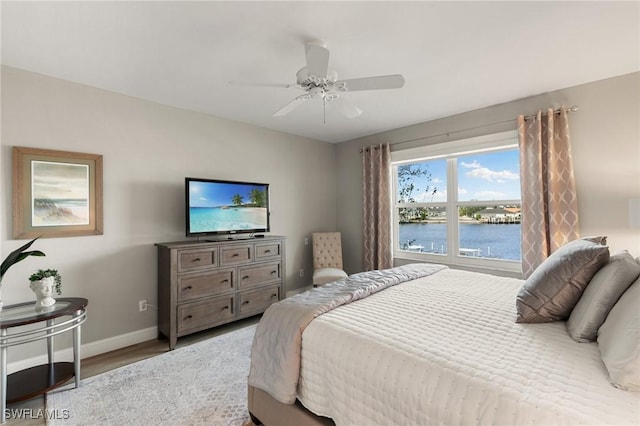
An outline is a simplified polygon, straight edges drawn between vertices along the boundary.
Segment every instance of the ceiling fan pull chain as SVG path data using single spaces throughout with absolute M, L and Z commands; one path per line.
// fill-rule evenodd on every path
M 323 124 L 326 124 L 326 99 L 323 98 Z

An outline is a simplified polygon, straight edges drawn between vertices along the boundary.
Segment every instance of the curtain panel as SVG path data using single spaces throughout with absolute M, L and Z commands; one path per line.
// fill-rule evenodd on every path
M 389 144 L 382 144 L 362 149 L 363 183 L 363 267 L 365 271 L 389 268 L 393 266 L 391 243 L 391 212 L 390 208 L 391 200 L 391 164 Z
M 526 278 L 553 252 L 562 245 L 579 237 L 579 229 L 577 199 L 571 154 L 569 126 L 567 111 L 563 106 L 559 112 L 549 108 L 546 112 L 540 111 L 534 116 L 521 115 L 517 117 L 519 138 L 522 206 L 522 262 L 523 274 Z

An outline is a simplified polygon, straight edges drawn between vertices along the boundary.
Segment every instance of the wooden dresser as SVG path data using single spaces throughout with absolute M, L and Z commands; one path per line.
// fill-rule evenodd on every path
M 174 349 L 178 338 L 182 336 L 264 312 L 269 305 L 285 297 L 285 238 L 278 236 L 265 236 L 264 238 L 244 239 L 210 242 L 180 242 L 156 244 L 158 251 L 158 332 L 169 339 L 170 349 Z

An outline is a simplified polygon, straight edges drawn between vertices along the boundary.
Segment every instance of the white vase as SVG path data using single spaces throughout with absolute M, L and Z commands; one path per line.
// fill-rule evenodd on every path
M 36 308 L 42 308 L 46 307 L 51 306 L 55 304 L 55 300 L 52 296 L 55 285 L 55 277 L 46 277 L 41 280 L 32 281 L 30 285 L 31 290 L 35 293 L 36 297 Z

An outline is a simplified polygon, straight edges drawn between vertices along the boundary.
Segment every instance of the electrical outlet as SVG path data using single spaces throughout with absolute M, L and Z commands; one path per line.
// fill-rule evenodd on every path
M 142 312 L 147 310 L 147 300 L 145 299 L 139 301 L 139 312 Z
M 309 241 L 307 237 L 305 237 L 304 240 L 304 244 L 306 247 L 309 243 Z
M 299 275 L 301 278 L 304 277 L 304 269 L 300 269 L 299 271 Z

